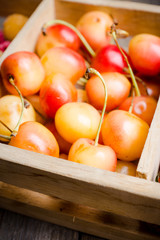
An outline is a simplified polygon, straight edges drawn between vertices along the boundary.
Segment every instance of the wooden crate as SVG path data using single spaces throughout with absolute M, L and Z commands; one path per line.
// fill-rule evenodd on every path
M 141 239 L 160 239 L 160 185 L 154 181 L 158 171 L 160 159 L 160 152 L 159 148 L 160 136 L 160 100 L 157 107 L 144 148 L 144 149 L 137 168 L 137 177 L 133 177 L 106 171 L 36 153 L 27 151 L 3 144 L 0 144 L 0 203 L 1 207 L 34 217 L 98 236 L 110 239 Z M 41 27 L 46 22 L 54 18 L 63 19 L 68 21 L 73 24 L 77 21 L 82 14 L 88 11 L 97 9 L 105 11 L 111 14 L 119 20 L 120 27 L 128 31 L 133 35 L 142 32 L 146 32 L 160 35 L 160 7 L 151 5 L 129 2 L 98 0 L 43 0 L 20 32 L 4 53 L 0 59 L 0 64 L 7 55 L 19 50 L 25 50 L 34 51 L 36 40 Z

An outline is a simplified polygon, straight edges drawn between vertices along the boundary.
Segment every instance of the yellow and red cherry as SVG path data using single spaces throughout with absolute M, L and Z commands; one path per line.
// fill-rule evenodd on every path
M 132 176 L 136 176 L 136 169 L 137 167 L 135 163 L 131 162 L 124 161 L 120 160 L 117 161 L 116 172 L 119 173 L 126 175 Z
M 131 87 L 131 83 L 129 81 L 123 74 L 116 72 L 105 72 L 101 74 L 105 81 L 107 88 L 108 94 L 106 111 L 110 111 L 118 107 L 129 95 Z M 85 87 L 89 103 L 95 107 L 96 109 L 101 110 L 103 109 L 105 94 L 104 88 L 102 83 L 98 76 L 91 76 L 91 77 L 87 82 Z
M 72 49 L 76 51 L 78 51 L 78 50 L 80 46 L 80 40 L 76 33 L 70 28 L 61 24 L 57 24 L 49 26 L 45 29 L 45 33 L 41 32 L 38 37 L 36 44 L 35 50 L 39 57 L 40 55 L 40 57 L 49 49 L 55 47 L 67 47 Z
M 17 95 L 17 91 L 15 89 L 10 83 L 10 79 L 14 80 L 15 85 L 17 86 L 23 96 L 33 95 L 39 91 L 45 76 L 45 72 L 42 64 L 39 58 L 35 53 L 26 51 L 20 51 L 12 54 L 5 58 L 6 59 L 2 62 L 1 69 L 1 74 L 4 85 L 8 91 L 8 92 L 12 94 Z
M 72 143 L 76 141 L 77 139 L 82 138 L 86 138 L 95 139 L 98 128 L 98 126 L 100 119 L 100 113 L 94 107 L 87 103 L 83 102 L 71 102 L 65 104 L 61 107 L 60 107 L 56 113 L 55 118 L 55 125 L 58 132 L 66 141 Z
M 133 105 L 132 108 L 132 113 L 139 117 L 148 123 L 148 125 L 150 125 L 152 121 L 157 105 L 157 101 L 152 97 L 148 96 L 135 96 L 134 98 L 132 97 L 127 98 L 119 107 L 120 111 L 121 110 L 129 111 L 131 105 Z
M 138 72 L 147 76 L 154 76 L 159 74 L 160 72 L 160 37 L 159 37 L 155 35 L 144 33 L 140 34 L 135 35 L 130 41 L 129 44 L 129 55 L 132 63 L 134 67 Z
M 113 20 L 111 16 L 107 13 L 102 11 L 90 11 L 81 16 L 76 25 L 77 28 L 85 38 L 91 47 L 96 51 L 104 46 L 109 44 L 111 39 L 110 35 L 108 34 L 110 31 L 111 25 L 113 24 Z
M 98 75 L 101 80 L 104 86 L 105 92 L 105 96 L 104 105 L 98 127 L 95 139 L 95 141 L 92 140 L 88 138 L 80 138 L 74 142 L 70 149 L 68 156 L 68 160 L 78 163 L 84 164 L 105 170 L 111 171 L 115 171 L 117 162 L 117 157 L 115 152 L 111 147 L 102 145 L 97 143 L 101 140 L 99 139 L 101 128 L 105 112 L 107 100 L 107 90 L 105 82 L 102 76 L 95 69 L 89 68 L 88 70 L 87 68 L 87 73 L 92 73 Z
M 113 149 L 110 147 L 98 144 L 95 148 L 94 142 L 95 143 L 93 140 L 86 138 L 81 138 L 74 142 L 70 149 L 68 157 L 68 160 L 71 161 L 78 163 L 79 163 L 109 171 L 115 171 L 117 162 L 117 158 L 115 153 Z
M 59 147 L 56 139 L 54 136 L 46 127 L 39 123 L 37 122 L 29 121 L 20 125 L 18 132 L 16 135 L 17 136 L 12 136 L 11 140 L 9 143 L 9 145 L 13 146 L 27 150 L 43 154 L 48 155 L 55 157 L 59 157 Z
M 58 73 L 56 74 L 50 74 L 50 75 L 46 77 L 41 86 L 40 91 L 40 103 L 43 110 L 49 118 L 54 118 L 55 115 L 58 109 L 63 105 L 69 102 L 76 102 L 77 100 L 77 91 L 75 87 L 63 74 Z
M 10 136 L 12 131 L 15 127 L 20 117 L 22 109 L 22 106 L 21 101 L 19 97 L 14 95 L 6 95 L 0 98 L 0 133 L 1 135 Z M 21 123 L 28 121 L 35 121 L 36 119 L 36 115 L 33 107 L 31 103 L 25 100 L 25 103 L 26 107 L 24 107 L 23 116 L 21 120 Z M 5 139 L 0 138 L 1 141 L 5 141 Z
M 123 71 L 127 68 L 127 64 L 122 54 L 116 45 L 113 45 L 109 44 L 109 45 L 103 47 L 99 50 L 94 58 L 92 58 L 91 63 L 91 67 L 94 68 L 101 73 L 104 72 L 116 72 L 125 73 L 125 71 Z M 123 53 L 124 51 L 127 56 L 127 54 L 123 49 Z
M 79 78 L 83 77 L 84 74 L 86 70 L 86 66 L 84 58 L 78 53 L 75 51 L 71 49 L 64 47 L 55 47 L 50 49 L 45 52 L 41 58 L 41 61 L 43 66 L 45 70 L 46 76 L 48 76 L 51 74 L 55 74 L 60 73 L 64 75 L 74 84 L 78 81 Z
M 149 126 L 146 122 L 135 115 L 129 112 L 122 110 L 114 110 L 107 114 L 107 115 L 104 119 L 103 123 L 102 124 L 102 130 L 101 128 L 103 142 L 104 144 L 111 147 L 116 152 L 117 156 L 118 159 L 126 161 L 133 161 L 139 159 L 141 155 L 149 130 Z

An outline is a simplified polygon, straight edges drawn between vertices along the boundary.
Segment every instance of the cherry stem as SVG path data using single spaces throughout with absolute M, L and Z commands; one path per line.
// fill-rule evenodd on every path
M 106 84 L 103 78 L 100 73 L 96 70 L 92 68 L 88 68 L 86 72 L 86 74 L 90 73 L 94 74 L 98 76 L 102 82 L 104 87 L 105 96 L 103 109 L 102 109 L 100 121 L 98 127 L 97 134 L 96 136 L 94 145 L 97 146 L 98 144 L 100 132 L 104 116 L 107 104 L 107 89 Z
M 93 58 L 94 56 L 95 58 L 96 54 L 94 51 L 83 36 L 76 27 L 75 27 L 71 24 L 63 20 L 60 20 L 56 19 L 51 21 L 50 21 L 43 25 L 42 30 L 42 32 L 45 36 L 46 34 L 46 28 L 50 26 L 55 24 L 59 24 L 64 25 L 70 28 L 71 29 L 77 34 L 84 45 L 85 47 Z
M 12 133 L 12 131 L 4 122 L 0 120 L 0 123 Z
M 134 100 L 135 96 L 135 90 L 133 88 L 132 95 L 131 104 L 129 108 L 129 113 L 132 113 L 133 109 Z
M 0 138 L 2 138 L 6 139 L 10 141 L 11 140 L 11 136 L 8 136 L 0 134 Z
M 117 46 L 124 58 L 127 64 L 128 68 L 132 81 L 134 88 L 135 88 L 136 96 L 141 96 L 136 80 L 134 74 L 130 65 L 127 57 L 123 51 L 122 50 L 117 40 L 116 33 L 115 29 L 114 31 L 113 29 L 112 34 L 113 38 Z
M 19 95 L 21 100 L 22 106 L 20 117 L 17 124 L 11 134 L 11 136 L 15 136 L 17 133 L 19 126 L 21 123 L 23 115 L 24 109 L 24 100 L 20 91 L 17 86 L 16 86 L 14 82 L 14 78 L 11 76 L 9 76 L 9 81 L 11 85 L 15 88 Z

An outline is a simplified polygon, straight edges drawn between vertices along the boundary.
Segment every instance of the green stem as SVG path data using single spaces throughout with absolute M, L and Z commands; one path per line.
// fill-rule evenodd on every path
M 19 95 L 21 100 L 22 106 L 20 117 L 17 124 L 13 130 L 11 136 L 15 136 L 17 133 L 19 126 L 21 123 L 23 115 L 24 109 L 24 100 L 20 91 L 17 87 L 14 82 L 14 80 L 12 76 L 10 76 L 9 79 L 10 84 L 15 88 Z
M 56 19 L 54 20 L 52 20 L 43 25 L 42 30 L 43 34 L 46 35 L 46 28 L 50 26 L 55 24 L 59 24 L 64 25 L 70 28 L 71 29 L 77 34 L 84 45 L 85 47 L 93 58 L 94 56 L 95 58 L 96 54 L 94 51 L 83 36 L 76 27 L 75 27 L 71 24 L 65 21 Z
M 129 108 L 129 111 L 127 112 L 132 113 L 133 109 L 134 100 L 135 96 L 135 93 L 134 88 L 132 94 L 131 104 Z
M 0 120 L 0 123 L 12 133 L 12 130 L 4 123 Z
M 11 140 L 11 136 L 8 136 L 0 134 L 0 138 L 2 138 L 6 139 L 10 141 Z
M 98 127 L 97 134 L 96 136 L 94 145 L 97 146 L 98 144 L 100 132 L 104 116 L 107 104 L 107 89 L 106 84 L 103 78 L 100 73 L 96 70 L 92 68 L 88 68 L 86 72 L 87 73 L 91 73 L 97 75 L 101 80 L 103 84 L 105 93 L 105 97 L 104 104 L 101 115 L 100 121 Z
M 127 64 L 129 71 L 132 81 L 133 84 L 135 89 L 136 95 L 137 96 L 141 96 L 137 83 L 133 72 L 128 60 L 127 56 L 125 54 L 122 50 L 117 40 L 116 33 L 115 31 L 112 31 L 112 35 L 115 42 L 120 51 L 124 58 Z

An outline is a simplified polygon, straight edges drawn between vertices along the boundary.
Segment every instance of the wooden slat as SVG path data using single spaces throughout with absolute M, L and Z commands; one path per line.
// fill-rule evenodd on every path
M 137 176 L 140 177 L 144 178 L 148 180 L 152 180 L 155 181 L 158 171 L 160 163 L 160 150 L 159 146 L 160 142 L 160 102 L 159 100 L 154 117 L 149 132 L 144 148 L 143 152 L 140 159 L 137 169 Z
M 25 50 L 28 51 L 34 51 L 35 47 L 35 44 L 37 40 L 38 34 L 40 33 L 42 25 L 46 22 L 52 19 L 54 19 L 55 13 L 54 5 L 54 1 L 50 0 L 44 0 L 37 8 L 35 12 L 32 15 L 32 16 L 26 23 L 22 29 L 17 35 L 10 45 L 9 45 L 7 49 L 3 54 L 0 59 L 0 65 L 7 56 L 17 51 Z
M 25 15 L 30 16 L 41 1 L 42 0 L 30 0 L 32 1 L 24 0 L 15 0 L 17 1 L 11 0 L 0 0 L 0 16 L 8 16 L 10 14 L 16 13 L 20 13 Z
M 10 210 L 14 211 L 28 215 L 36 218 L 41 219 L 77 230 L 98 236 L 111 239 L 119 240 L 126 239 L 130 240 L 134 239 L 139 240 L 151 240 L 151 236 L 153 240 L 158 240 L 160 236 L 160 230 L 158 231 L 159 227 L 154 225 L 150 226 L 146 223 L 108 213 L 91 208 L 80 205 L 78 205 L 56 198 L 48 196 L 38 193 L 24 189 L 18 188 L 11 185 L 5 184 L 1 182 L 0 187 L 1 193 L 0 204 Z
M 110 14 L 117 19 L 121 28 L 127 31 L 132 35 L 145 32 L 146 33 L 150 33 L 160 35 L 160 6 L 151 5 L 147 4 L 140 3 L 136 3 L 129 1 L 116 1 L 98 0 L 100 1 L 94 0 L 55 0 L 56 8 L 56 17 L 68 21 L 68 19 L 71 23 L 76 24 L 80 17 L 86 12 L 93 10 L 99 10 L 104 11 Z M 65 11 L 61 10 L 65 8 Z
M 66 160 L 59 159 L 36 153 L 1 144 L 0 147 L 0 180 L 7 183 L 24 188 L 43 193 L 47 195 L 56 196 L 62 199 L 92 207 L 102 210 L 112 212 L 116 214 L 152 223 L 159 224 L 160 222 L 160 197 L 159 184 L 145 180 L 110 172 L 76 163 L 70 162 Z

